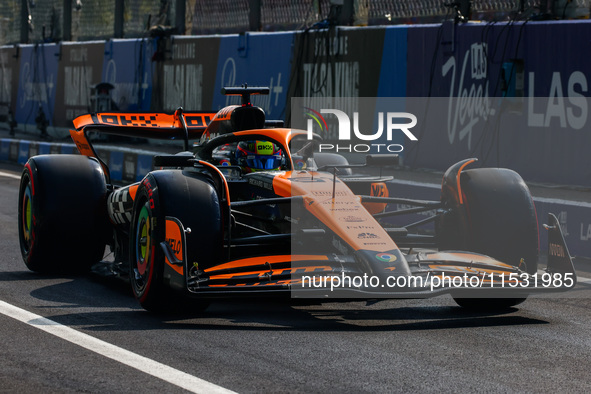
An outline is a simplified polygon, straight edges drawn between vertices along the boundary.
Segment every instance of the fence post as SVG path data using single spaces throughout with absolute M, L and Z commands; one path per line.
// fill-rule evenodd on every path
M 261 31 L 261 0 L 249 0 L 250 11 L 249 14 L 249 31 Z
M 20 42 L 24 44 L 28 43 L 29 39 L 29 16 L 30 16 L 28 0 L 21 0 L 21 11 L 20 36 Z
M 342 25 L 349 26 L 353 24 L 354 16 L 354 1 L 352 0 L 344 0 L 341 11 L 340 19 L 339 24 Z
M 186 0 L 176 0 L 175 20 L 176 34 L 185 35 L 186 31 L 186 27 L 185 23 L 186 19 Z
M 115 0 L 115 6 L 114 29 L 114 38 L 123 38 L 124 34 L 124 0 Z
M 63 27 L 62 25 L 63 33 L 63 41 L 71 41 L 72 39 L 71 29 L 72 21 L 72 0 L 63 0 Z

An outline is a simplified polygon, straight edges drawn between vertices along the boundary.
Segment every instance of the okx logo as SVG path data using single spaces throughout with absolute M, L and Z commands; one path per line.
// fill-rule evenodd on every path
M 336 135 L 337 139 L 336 143 L 325 143 L 319 144 L 319 151 L 352 152 L 366 153 L 373 149 L 379 153 L 383 152 L 398 153 L 403 151 L 403 146 L 399 144 L 391 144 L 394 133 L 402 132 L 406 138 L 412 141 L 418 141 L 417 137 L 409 130 L 417 125 L 417 117 L 411 113 L 403 112 L 378 112 L 377 123 L 377 131 L 361 132 L 359 124 L 359 112 L 353 112 L 353 123 L 346 112 L 336 109 L 321 109 L 317 111 L 304 106 L 304 113 L 307 118 L 307 138 L 311 140 L 315 131 L 325 139 L 329 131 L 328 123 L 323 114 L 333 117 L 330 122 L 331 126 L 336 121 L 338 129 Z M 374 143 L 352 143 L 356 141 L 374 141 Z M 388 143 L 375 143 L 379 140 L 383 141 L 384 134 Z

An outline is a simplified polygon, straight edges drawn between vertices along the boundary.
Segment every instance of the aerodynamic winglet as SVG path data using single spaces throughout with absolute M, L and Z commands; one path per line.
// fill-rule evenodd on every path
M 543 226 L 548 230 L 548 257 L 547 272 L 552 273 L 567 274 L 571 274 L 574 282 L 573 287 L 576 283 L 576 274 L 570 253 L 567 246 L 557 217 L 553 214 L 549 212 L 548 219 L 548 224 Z

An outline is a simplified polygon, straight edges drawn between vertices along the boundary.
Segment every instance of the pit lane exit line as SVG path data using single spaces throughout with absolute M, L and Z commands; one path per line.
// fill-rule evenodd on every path
M 194 376 L 148 358 L 139 355 L 56 322 L 0 300 L 0 313 L 24 323 L 91 351 L 131 367 L 144 373 L 148 374 L 193 393 L 234 393 L 234 392 Z

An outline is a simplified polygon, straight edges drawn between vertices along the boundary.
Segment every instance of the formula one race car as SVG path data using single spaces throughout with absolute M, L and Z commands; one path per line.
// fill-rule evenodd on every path
M 82 155 L 43 155 L 30 158 L 23 171 L 19 196 L 18 221 L 21 250 L 27 268 L 39 272 L 68 272 L 108 266 L 109 272 L 129 279 L 135 295 L 145 309 L 158 311 L 176 306 L 200 308 L 216 297 L 289 295 L 301 298 L 339 299 L 422 298 L 450 293 L 460 305 L 470 307 L 509 307 L 522 302 L 530 293 L 564 291 L 574 287 L 577 278 L 557 219 L 550 214 L 548 226 L 549 248 L 547 269 L 538 272 L 538 223 L 530 192 L 520 176 L 509 169 L 487 168 L 465 169 L 476 160 L 468 159 L 451 166 L 443 178 L 440 202 L 397 198 L 394 185 L 387 183 L 392 177 L 360 175 L 366 168 L 397 164 L 394 155 L 367 155 L 366 165 L 351 165 L 340 155 L 315 152 L 319 137 L 309 138 L 307 132 L 280 127 L 278 122 L 266 121 L 263 110 L 250 104 L 250 94 L 268 94 L 268 88 L 223 88 L 223 94 L 242 96 L 242 105 L 231 105 L 215 113 L 184 113 L 180 108 L 173 114 L 98 113 L 76 117 L 71 135 Z M 153 157 L 154 170 L 137 183 L 123 186 L 112 184 L 108 167 L 96 154 L 87 136 L 92 132 L 162 139 L 184 139 L 185 152 Z M 388 219 L 417 212 L 432 214 L 424 219 L 402 226 L 393 226 Z M 435 234 L 418 234 L 415 229 L 430 221 Z M 112 261 L 102 262 L 106 244 L 112 249 Z M 189 141 L 198 139 L 195 152 L 189 152 Z M 408 208 L 389 210 L 399 204 Z

